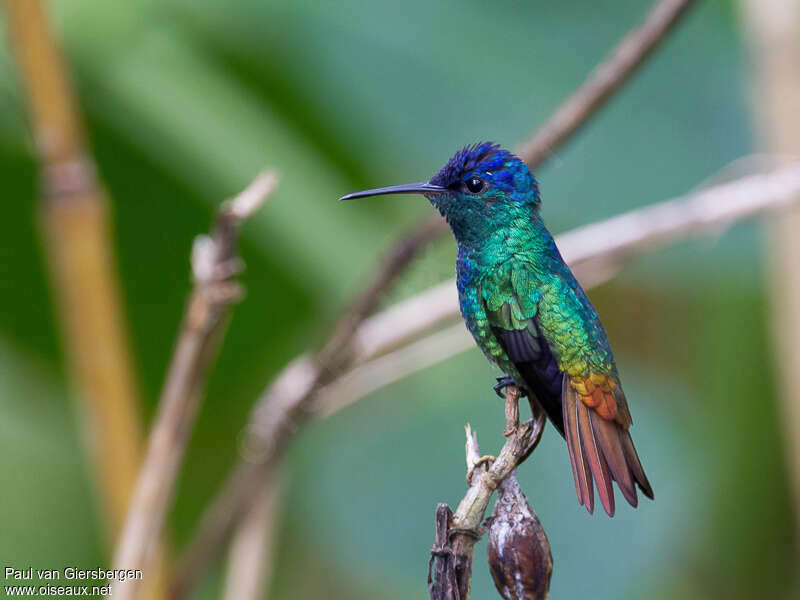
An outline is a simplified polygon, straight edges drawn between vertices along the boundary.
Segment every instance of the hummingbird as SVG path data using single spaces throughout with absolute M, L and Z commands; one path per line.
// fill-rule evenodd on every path
M 524 161 L 491 141 L 461 148 L 430 181 L 368 190 L 346 195 L 341 200 L 392 194 L 423 194 L 448 222 L 457 244 L 456 278 L 461 313 L 467 327 L 485 356 L 505 373 L 495 388 L 499 395 L 504 386 L 515 385 L 545 412 L 566 442 L 579 503 L 593 513 L 595 484 L 605 512 L 612 517 L 615 511 L 613 481 L 631 506 L 638 505 L 636 485 L 650 499 L 654 495 L 628 431 L 633 424 L 606 332 L 590 300 L 561 255 L 540 214 L 541 200 L 537 182 Z

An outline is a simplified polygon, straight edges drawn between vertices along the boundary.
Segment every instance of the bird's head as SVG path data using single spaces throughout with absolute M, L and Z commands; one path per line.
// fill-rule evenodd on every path
M 490 142 L 485 142 L 466 147 L 457 152 L 430 181 L 368 190 L 347 195 L 342 200 L 389 194 L 419 193 L 425 195 L 431 203 L 448 221 L 457 239 L 465 241 L 472 238 L 479 238 L 492 229 L 508 224 L 521 217 L 528 217 L 538 212 L 540 203 L 537 183 L 527 166 L 515 155 Z

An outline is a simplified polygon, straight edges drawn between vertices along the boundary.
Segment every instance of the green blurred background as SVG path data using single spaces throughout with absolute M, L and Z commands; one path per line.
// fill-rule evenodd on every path
M 146 420 L 152 416 L 189 287 L 188 258 L 193 236 L 207 230 L 217 203 L 241 189 L 264 165 L 281 173 L 280 190 L 242 232 L 247 300 L 237 308 L 190 445 L 169 527 L 175 547 L 180 547 L 237 454 L 242 427 L 255 396 L 289 358 L 321 342 L 346 300 L 396 234 L 430 211 L 423 199 L 393 198 L 341 205 L 335 199 L 350 190 L 428 178 L 459 146 L 487 138 L 512 147 L 537 126 L 627 29 L 639 22 L 649 6 L 648 0 L 533 2 L 423 2 L 208 0 L 52 0 L 48 5 L 70 62 L 99 169 L 110 193 L 120 275 Z M 658 498 L 634 511 L 624 506 L 613 520 L 578 507 L 564 443 L 551 429 L 519 478 L 549 535 L 555 560 L 552 598 L 798 598 L 795 529 L 775 390 L 759 224 L 748 222 L 715 239 L 691 242 L 639 258 L 613 281 L 591 293 L 610 335 L 635 416 L 635 439 Z M 503 414 L 490 388 L 495 374 L 476 349 L 380 391 L 334 417 L 305 429 L 290 451 L 271 598 L 424 598 L 435 502 L 455 504 L 464 492 L 463 424 L 471 421 L 487 451 L 496 445 Z M 48 568 L 108 565 L 109 553 L 71 396 L 37 226 L 35 161 L 22 90 L 2 30 L 0 44 L 0 404 L 0 563 Z M 577 138 L 539 170 L 545 218 L 556 232 L 684 193 L 731 161 L 754 150 L 745 55 L 735 3 L 708 0 L 697 7 L 642 72 Z M 385 303 L 439 282 L 453 273 L 454 247 L 449 237 L 431 247 Z M 495 598 L 482 543 L 476 555 L 474 598 Z M 198 587 L 197 598 L 218 597 L 223 561 Z

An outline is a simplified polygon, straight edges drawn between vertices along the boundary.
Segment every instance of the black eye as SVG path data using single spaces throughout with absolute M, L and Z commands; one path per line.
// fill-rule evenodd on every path
M 483 189 L 485 185 L 484 181 L 479 178 L 469 178 L 465 183 L 466 187 L 470 193 L 477 194 Z

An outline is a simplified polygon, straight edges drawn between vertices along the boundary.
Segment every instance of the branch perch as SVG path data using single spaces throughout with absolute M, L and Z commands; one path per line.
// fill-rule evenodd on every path
M 232 304 L 242 296 L 242 289 L 233 279 L 242 267 L 236 253 L 237 232 L 243 221 L 259 208 L 278 183 L 274 173 L 262 173 L 239 195 L 221 206 L 210 236 L 198 236 L 193 246 L 191 260 L 194 283 L 150 437 L 146 455 L 113 561 L 115 569 L 141 569 L 146 573 L 152 561 L 192 426 L 208 371 L 219 346 Z M 140 581 L 132 578 L 114 585 L 114 598 L 133 599 L 140 596 Z
M 430 586 L 432 600 L 469 600 L 474 547 L 484 532 L 481 527 L 487 507 L 494 492 L 533 451 L 541 438 L 546 418 L 543 412 L 534 409 L 534 418 L 520 425 L 518 412 L 519 390 L 514 386 L 506 386 L 506 441 L 497 457 L 481 457 L 476 435 L 468 424 L 466 428 L 466 457 L 469 488 L 451 518 L 446 536 L 449 546 L 444 549 L 435 544 L 434 552 L 449 558 L 448 551 L 452 553 L 451 565 L 454 573 L 448 573 L 449 567 L 436 566 L 444 578 Z M 445 583 L 453 578 L 453 574 L 457 585 L 458 596 L 452 595 L 453 587 Z M 437 508 L 437 523 L 443 510 L 440 504 Z M 491 458 L 491 466 L 487 467 L 485 463 L 487 458 Z

